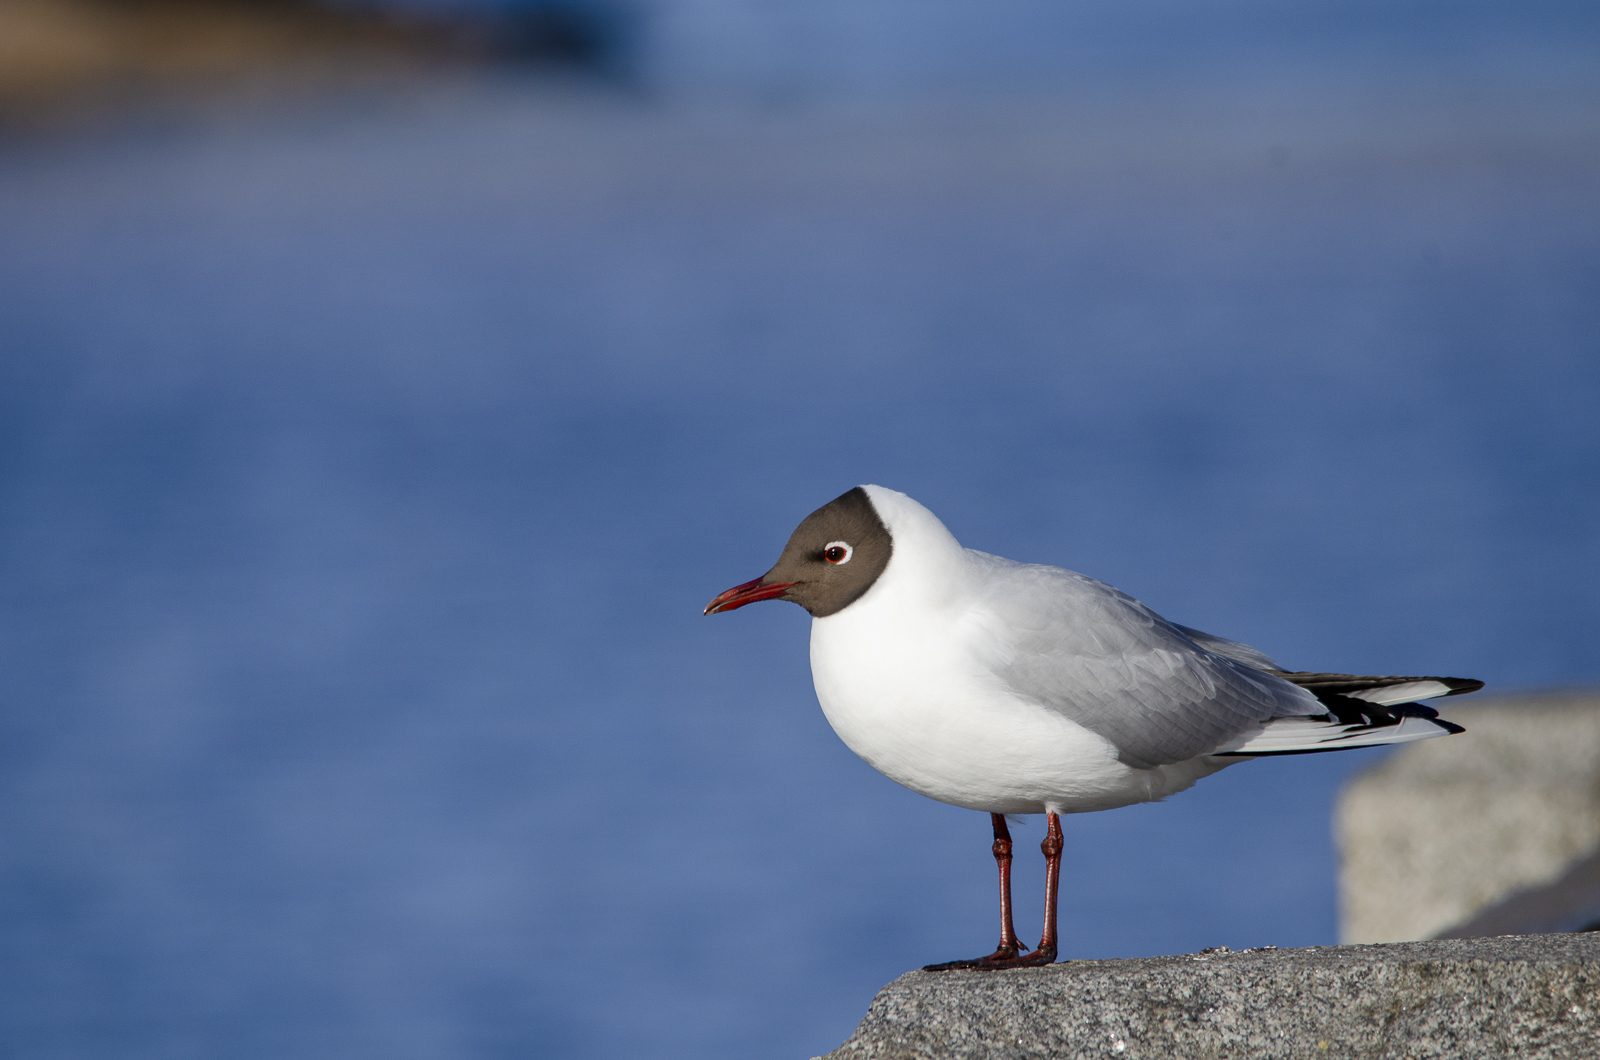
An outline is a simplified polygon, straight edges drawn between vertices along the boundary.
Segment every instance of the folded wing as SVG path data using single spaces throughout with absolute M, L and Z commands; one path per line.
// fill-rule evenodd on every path
M 1058 712 L 1114 744 L 1120 760 L 1139 769 L 1194 759 L 1261 730 L 1271 718 L 1314 715 L 1326 711 L 1313 693 L 1238 658 L 1202 647 L 1185 632 L 1136 600 L 1106 584 L 1062 568 L 1022 564 L 974 553 L 974 561 L 989 567 L 981 580 L 986 591 L 973 618 L 973 641 L 982 644 L 989 666 L 1014 694 Z M 1254 650 L 1237 644 L 1235 655 Z
M 1463 731 L 1414 700 L 1473 692 L 1483 685 L 1472 679 L 1407 676 L 1371 676 L 1287 671 L 1255 648 L 1173 623 L 1113 587 L 1063 568 L 1023 564 L 972 552 L 973 561 L 986 567 L 986 593 L 972 619 L 990 666 L 1014 694 L 1058 712 L 1114 744 L 1121 762 L 1142 769 L 1209 755 L 1242 756 L 1306 753 L 1411 741 Z

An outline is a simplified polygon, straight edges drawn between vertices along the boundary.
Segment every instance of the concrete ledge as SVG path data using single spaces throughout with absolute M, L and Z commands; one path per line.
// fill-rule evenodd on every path
M 1568 1058 L 1600 1056 L 1600 932 L 1280 950 L 1216 951 L 1175 957 L 1062 963 L 1046 968 L 988 972 L 907 973 L 881 990 L 855 1034 L 825 1060 L 911 1060 L 1043 1057 L 1190 1058 L 1209 1060 L 1256 1058 Z

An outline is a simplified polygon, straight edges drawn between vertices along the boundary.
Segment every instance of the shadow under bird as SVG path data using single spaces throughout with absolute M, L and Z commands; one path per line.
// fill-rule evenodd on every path
M 1057 897 L 1063 839 L 1058 816 L 1159 800 L 1243 759 L 1409 742 L 1463 731 L 1414 701 L 1478 690 L 1483 682 L 1460 678 L 1291 672 L 1247 645 L 1175 624 L 1110 585 L 1059 567 L 1021 563 L 964 548 L 933 513 L 902 493 L 867 484 L 848 491 L 801 521 L 771 571 L 716 596 L 704 611 L 711 614 L 774 598 L 798 603 L 813 616 L 810 653 L 815 690 L 828 721 L 850 749 L 889 778 L 932 799 L 991 814 L 1000 885 L 1001 938 L 993 954 L 931 966 L 929 970 L 1024 967 L 1050 964 L 1057 958 Z M 1010 876 L 1011 844 L 1005 814 L 1047 814 L 1045 923 L 1039 947 L 1027 953 L 1012 925 Z

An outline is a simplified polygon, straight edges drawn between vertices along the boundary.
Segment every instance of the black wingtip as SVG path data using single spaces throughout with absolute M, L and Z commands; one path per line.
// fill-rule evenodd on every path
M 1430 720 L 1437 720 L 1439 711 L 1431 707 L 1419 703 L 1395 704 L 1390 708 L 1396 715 L 1405 716 L 1421 717 Z
M 1434 678 L 1442 683 L 1446 684 L 1450 690 L 1444 695 L 1448 696 L 1464 694 L 1475 692 L 1485 687 L 1485 682 L 1474 679 L 1450 678 Z
M 1466 731 L 1464 727 L 1439 717 L 1438 711 L 1421 703 L 1400 704 L 1391 708 L 1396 715 L 1418 717 L 1425 718 L 1451 735 L 1459 734 Z

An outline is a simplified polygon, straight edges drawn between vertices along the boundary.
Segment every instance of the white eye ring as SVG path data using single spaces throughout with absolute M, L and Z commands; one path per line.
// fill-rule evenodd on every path
M 843 541 L 835 541 L 827 544 L 823 550 L 823 557 L 825 561 L 835 565 L 842 565 L 848 563 L 853 555 L 853 548 L 847 543 Z M 831 554 L 836 550 L 843 550 L 842 557 L 835 559 Z

